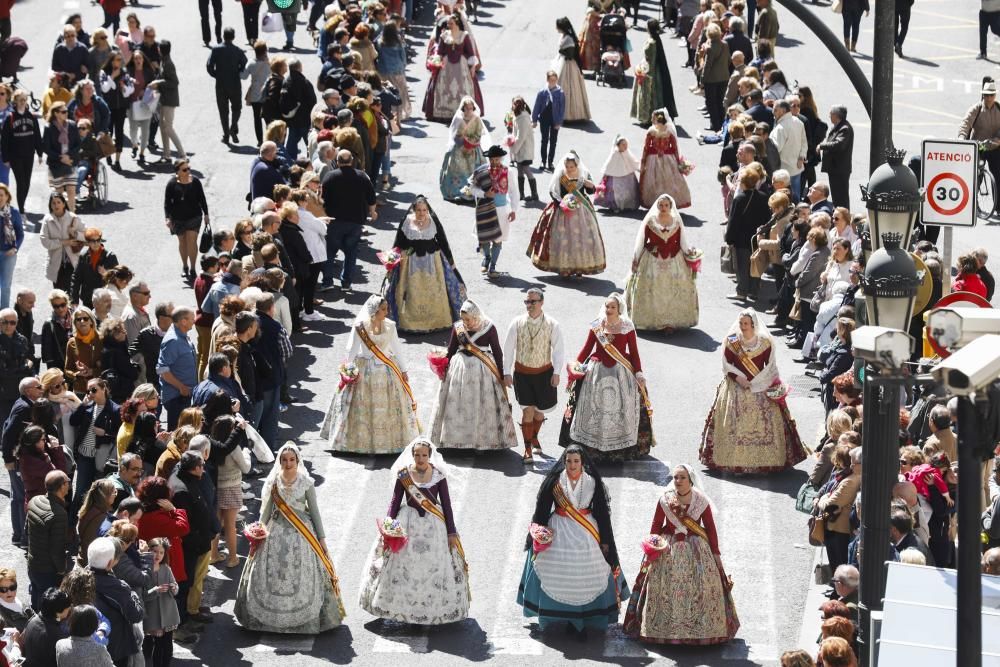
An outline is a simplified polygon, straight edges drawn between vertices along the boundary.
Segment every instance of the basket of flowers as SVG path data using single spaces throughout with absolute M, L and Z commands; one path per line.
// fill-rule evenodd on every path
M 700 272 L 702 259 L 704 255 L 704 251 L 698 248 L 693 247 L 684 252 L 684 259 L 691 271 L 695 273 Z
M 435 73 L 443 67 L 443 61 L 441 55 L 433 55 L 427 58 L 426 67 L 431 73 Z
M 532 523 L 529 528 L 529 533 L 532 539 L 532 544 L 533 554 L 536 556 L 551 546 L 554 535 L 553 531 L 548 527 L 540 524 Z
M 687 176 L 692 173 L 695 167 L 694 163 L 690 162 L 687 158 L 683 157 L 678 157 L 678 169 L 682 175 Z
M 268 535 L 266 527 L 261 522 L 257 521 L 245 526 L 243 534 L 250 544 L 250 548 L 249 555 L 252 557 L 261 544 L 264 542 Z
M 569 193 L 562 198 L 559 205 L 563 212 L 567 214 L 577 210 L 580 205 L 579 200 L 574 193 Z
M 657 534 L 651 534 L 641 540 L 641 545 L 648 561 L 654 561 L 669 549 L 669 543 L 667 539 L 661 535 Z
M 405 529 L 401 525 L 398 520 L 390 517 L 386 517 L 381 520 L 376 520 L 376 524 L 382 541 L 383 548 L 385 552 L 397 553 L 405 546 L 408 540 Z
M 638 84 L 642 85 L 645 79 L 648 74 L 648 65 L 644 63 L 639 65 L 635 68 L 635 77 Z
M 392 249 L 377 252 L 376 257 L 385 268 L 387 272 L 391 273 L 398 265 L 402 257 L 402 251 L 397 247 L 390 248 Z
M 790 386 L 778 379 L 777 379 L 764 391 L 767 398 L 779 404 L 784 403 L 790 391 Z

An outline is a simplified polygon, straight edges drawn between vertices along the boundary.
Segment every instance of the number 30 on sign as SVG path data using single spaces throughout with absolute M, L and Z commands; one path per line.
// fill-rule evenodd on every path
M 974 226 L 976 221 L 976 200 L 974 196 L 978 164 L 978 150 L 975 142 L 956 140 L 925 140 L 922 145 L 922 183 L 925 193 L 922 209 L 922 222 L 926 224 L 948 226 Z

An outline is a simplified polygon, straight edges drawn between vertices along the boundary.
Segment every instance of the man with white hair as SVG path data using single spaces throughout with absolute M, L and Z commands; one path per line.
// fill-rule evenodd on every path
M 280 184 L 284 184 L 285 180 L 278 169 L 277 157 L 278 147 L 274 141 L 264 141 L 261 145 L 258 157 L 252 163 L 250 175 L 250 199 L 269 198 L 273 196 L 274 186 Z M 275 202 L 271 201 L 272 207 Z
M 320 141 L 317 145 L 315 158 L 313 160 L 313 168 L 322 178 L 328 170 L 334 168 L 336 149 L 332 141 Z
M 10 513 L 12 528 L 12 544 L 19 545 L 22 541 L 25 519 L 23 482 L 17 469 L 15 454 L 21 434 L 30 423 L 32 406 L 43 394 L 43 389 L 37 377 L 30 376 L 21 379 L 17 386 L 18 398 L 9 409 L 2 423 L 2 455 L 9 477 L 11 498 Z
M 793 203 L 798 203 L 801 184 L 801 175 L 804 170 L 808 147 L 808 143 L 805 126 L 791 111 L 791 104 L 786 100 L 779 100 L 774 104 L 773 111 L 775 118 L 775 124 L 770 136 L 770 139 L 778 149 L 781 168 L 787 171 L 791 178 L 791 191 Z
M 35 366 L 30 342 L 17 329 L 19 319 L 16 311 L 12 308 L 5 308 L 0 311 L 0 422 L 6 419 L 19 396 L 18 387 L 20 381 L 34 372 Z
M 991 272 L 985 267 L 989 257 L 988 250 L 984 247 L 978 247 L 971 250 L 970 253 L 976 261 L 978 267 L 977 274 L 983 282 L 987 290 L 986 300 L 991 301 L 995 292 L 995 288 L 996 284 L 995 279 Z
M 131 285 L 128 290 L 129 302 L 122 311 L 122 318 L 126 331 L 128 343 L 133 343 L 144 328 L 150 326 L 151 321 L 146 308 L 151 299 L 151 292 L 147 283 L 140 281 Z
M 108 653 L 115 665 L 128 664 L 131 658 L 141 651 L 141 644 L 137 641 L 133 625 L 143 620 L 143 605 L 137 594 L 123 581 L 112 572 L 117 563 L 115 538 L 99 537 L 91 542 L 87 550 L 88 567 L 93 571 L 97 595 L 95 605 L 108 620 L 111 626 L 107 647 Z

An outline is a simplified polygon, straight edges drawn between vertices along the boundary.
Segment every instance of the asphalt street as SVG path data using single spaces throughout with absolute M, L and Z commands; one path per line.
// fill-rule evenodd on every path
M 333 393 L 351 319 L 369 294 L 379 289 L 384 275 L 374 253 L 390 246 L 396 226 L 415 194 L 426 193 L 444 226 L 470 294 L 501 328 L 522 310 L 521 291 L 532 284 L 546 288 L 546 311 L 562 323 L 568 351 L 576 355 L 605 295 L 623 288 L 641 214 L 599 216 L 609 259 L 604 274 L 571 281 L 536 271 L 523 253 L 541 205 L 522 209 L 499 261 L 504 277 L 489 283 L 479 277 L 472 209 L 442 202 L 436 180 L 447 141 L 447 127 L 417 118 L 405 124 L 393 150 L 395 187 L 380 203 L 378 219 L 359 256 L 364 275 L 350 295 L 327 291 L 321 312 L 332 318 L 297 337 L 291 373 L 296 404 L 282 416 L 282 436 L 302 445 L 318 487 L 330 551 L 341 582 L 347 613 L 345 626 L 317 637 L 262 635 L 241 630 L 230 616 L 240 570 L 211 570 L 206 594 L 217 619 L 196 646 L 176 652 L 177 665 L 207 664 L 212 666 L 333 663 L 441 665 L 471 661 L 507 664 L 576 662 L 583 664 L 771 665 L 798 641 L 813 552 L 807 545 L 805 516 L 794 511 L 794 496 L 809 464 L 770 478 L 704 475 L 704 488 L 715 503 L 723 559 L 735 582 L 734 596 L 742 626 L 734 642 L 724 647 L 647 647 L 623 638 L 617 627 L 582 644 L 558 630 L 542 634 L 521 615 L 514 598 L 524 559 L 523 540 L 543 473 L 562 450 L 556 445 L 558 409 L 540 433 L 546 456 L 533 467 L 522 467 L 519 452 L 448 456 L 457 469 L 450 491 L 471 570 L 472 606 L 468 620 L 440 628 L 422 629 L 373 619 L 356 605 L 365 559 L 375 536 L 373 520 L 383 515 L 391 497 L 391 457 L 332 456 L 317 434 Z M 678 105 L 681 152 L 697 166 L 689 180 L 694 202 L 683 216 L 693 242 L 707 251 L 699 286 L 701 314 L 697 328 L 670 336 L 641 334 L 640 349 L 653 403 L 656 446 L 646 459 L 605 469 L 624 576 L 633 583 L 641 558 L 640 546 L 673 463 L 696 463 L 700 435 L 722 373 L 720 344 L 739 309 L 722 296 L 732 290 L 716 259 L 722 236 L 722 210 L 716 178 L 717 148 L 698 145 L 693 136 L 707 124 L 697 109 L 704 101 L 686 91 L 693 80 L 678 42 L 664 38 Z M 962 114 L 979 96 L 964 84 L 996 70 L 996 63 L 977 61 L 974 0 L 917 0 L 905 62 L 897 62 L 897 144 L 916 150 L 922 136 L 952 137 Z M 206 189 L 214 225 L 231 226 L 244 215 L 253 137 L 250 114 L 243 114 L 240 146 L 223 146 L 194 0 L 141 1 L 138 17 L 172 42 L 181 82 L 176 128 Z M 584 0 L 492 0 L 481 3 L 479 24 L 472 26 L 482 57 L 485 117 L 499 143 L 503 116 L 514 94 L 532 100 L 557 50 L 556 18 L 567 14 L 578 30 L 586 8 Z M 192 305 L 194 293 L 181 282 L 174 242 L 164 226 L 161 203 L 169 168 L 140 167 L 123 155 L 124 175 L 111 175 L 110 203 L 98 211 L 81 210 L 85 223 L 101 227 L 111 249 L 152 287 L 153 300 Z M 855 182 L 867 177 L 867 122 L 859 102 L 833 59 L 801 24 L 785 13 L 776 57 L 791 79 L 812 84 L 821 108 L 843 101 L 850 107 L 857 132 Z M 617 133 L 627 136 L 638 155 L 644 131 L 628 119 L 631 90 L 600 87 L 587 81 L 594 122 L 560 131 L 559 154 L 575 148 L 596 177 Z M 26 0 L 14 6 L 13 30 L 30 44 L 21 79 L 41 97 L 53 42 L 65 13 L 81 11 L 88 31 L 100 24 L 101 8 L 75 0 Z M 788 402 L 804 441 L 813 444 L 823 414 L 814 385 L 779 342 L 779 367 L 793 390 Z M 403 337 L 423 425 L 431 421 L 438 383 L 424 360 L 430 347 L 446 344 L 445 334 Z M 42 249 L 32 233 L 18 262 L 15 283 L 38 292 L 37 327 L 48 315 Z M 419 54 L 409 71 L 414 108 L 418 110 L 428 75 L 421 64 L 431 21 L 425 12 L 408 33 Z M 309 79 L 315 78 L 318 64 L 301 22 L 295 43 Z M 956 233 L 956 243 L 997 245 L 996 226 Z M 36 167 L 28 213 L 42 212 L 46 190 L 44 170 Z M 0 538 L 0 564 L 15 566 L 26 582 L 23 555 Z M 239 3 L 224 2 L 224 23 L 243 33 Z M 839 18 L 822 4 L 816 9 L 839 31 Z M 645 33 L 633 29 L 630 42 L 640 51 Z M 657 3 L 644 0 L 644 17 L 655 17 Z M 859 46 L 862 60 L 873 36 L 866 31 Z M 9 535 L 9 520 L 0 515 L 0 535 Z M 269 35 L 271 49 L 281 48 L 281 35 Z M 547 190 L 548 176 L 538 175 L 540 190 Z M 259 504 L 251 501 L 249 519 Z

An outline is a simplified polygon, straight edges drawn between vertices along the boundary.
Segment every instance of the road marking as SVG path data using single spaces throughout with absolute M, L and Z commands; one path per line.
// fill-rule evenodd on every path
M 261 633 L 258 638 L 256 645 L 251 649 L 255 653 L 274 653 L 279 652 L 310 653 L 313 651 L 315 635 L 292 635 L 269 633 Z
M 423 654 L 429 652 L 428 644 L 429 640 L 427 634 L 413 636 L 406 636 L 402 635 L 389 637 L 378 635 L 372 649 L 376 653 L 412 653 Z
M 894 102 L 895 106 L 903 107 L 916 110 L 928 114 L 940 116 L 953 119 L 959 121 L 963 120 L 963 116 L 956 115 L 951 113 L 944 112 L 931 109 L 925 107 L 903 102 Z
M 375 530 L 368 531 L 365 523 L 358 529 L 358 521 L 363 518 L 367 521 L 378 517 L 369 516 L 372 512 L 372 508 L 357 503 L 348 523 L 336 522 L 329 528 L 324 524 L 328 531 L 327 537 L 333 540 L 336 546 L 334 550 L 334 566 L 346 561 L 348 549 L 357 549 L 355 536 L 369 534 L 374 541 Z M 324 476 L 331 490 L 337 491 L 352 488 L 360 490 L 367 489 L 373 471 L 368 466 L 362 466 L 352 461 L 331 456 L 325 469 Z M 336 539 L 334 531 L 339 532 L 340 539 Z M 386 489 L 387 498 L 391 492 L 390 488 Z M 358 538 L 363 544 L 367 544 L 363 538 Z M 365 546 L 366 552 L 369 546 Z
M 957 18 L 953 15 L 945 14 L 934 12 L 929 12 L 925 10 L 917 9 L 911 11 L 915 14 L 927 16 L 931 16 L 937 18 L 943 18 L 957 23 L 961 23 L 967 26 L 978 27 L 978 23 L 967 19 Z
M 933 41 L 916 38 L 913 38 L 906 41 L 935 46 L 949 50 L 972 54 L 978 54 L 978 51 L 976 50 L 953 46 L 951 45 Z

